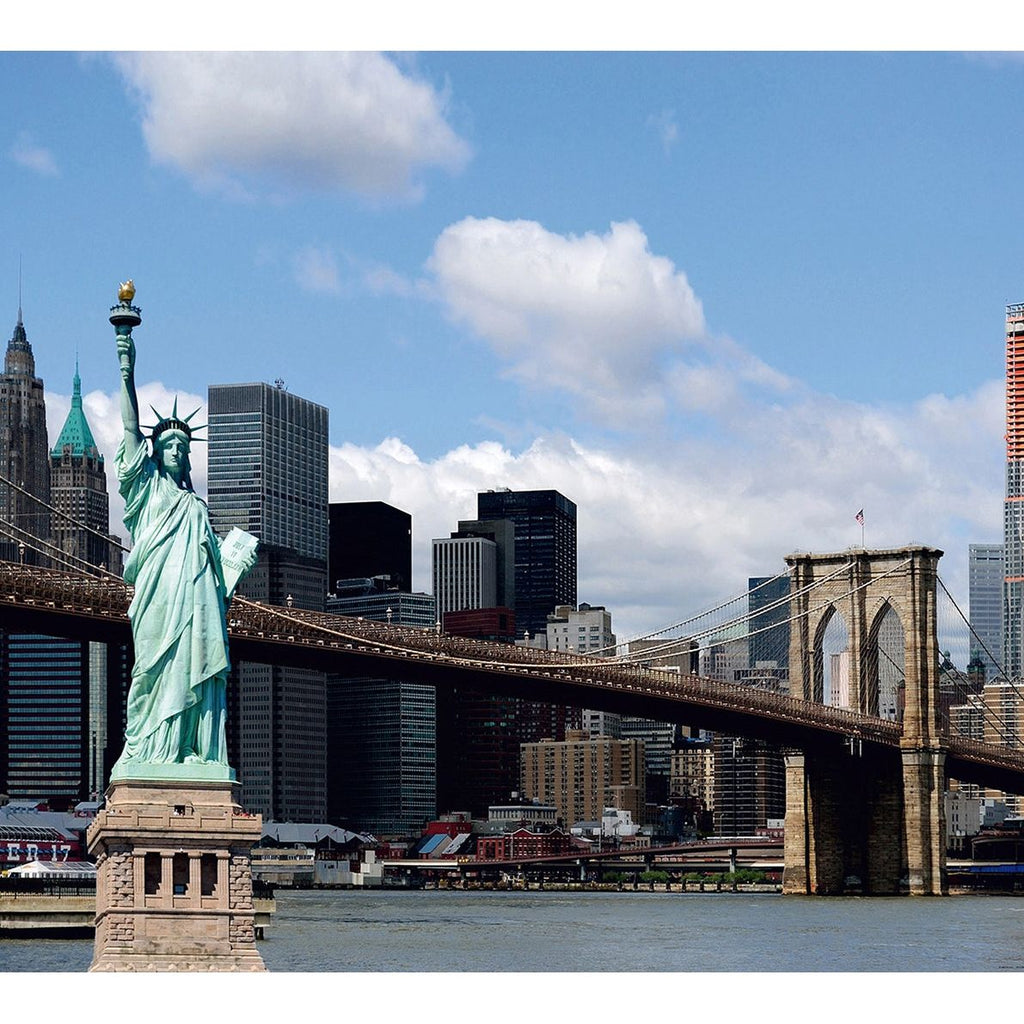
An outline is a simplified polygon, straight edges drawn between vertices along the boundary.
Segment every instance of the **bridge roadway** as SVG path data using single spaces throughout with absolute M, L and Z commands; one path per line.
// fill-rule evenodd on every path
M 900 744 L 901 725 L 876 717 L 725 682 L 612 660 L 467 639 L 415 628 L 256 603 L 237 596 L 228 611 L 231 652 L 236 660 L 311 668 L 344 676 L 392 678 L 444 688 L 457 687 L 530 700 L 541 700 L 635 715 L 759 739 L 801 750 L 846 747 L 852 754 L 897 752 Z M 0 561 L 0 626 L 6 629 L 106 642 L 131 643 L 127 611 L 132 589 L 118 578 L 99 579 Z M 944 740 L 947 772 L 952 778 L 1024 794 L 1024 752 L 949 735 Z

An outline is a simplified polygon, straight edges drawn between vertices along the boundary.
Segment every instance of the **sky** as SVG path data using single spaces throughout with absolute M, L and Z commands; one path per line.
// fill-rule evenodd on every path
M 441 49 L 336 52 L 104 52 L 91 42 L 89 51 L 0 53 L 0 341 L 11 337 L 20 307 L 46 393 L 51 444 L 64 421 L 77 357 L 88 418 L 109 466 L 120 435 L 114 331 L 106 320 L 120 281 L 133 278 L 144 321 L 135 332 L 142 407 L 205 406 L 208 384 L 273 380 L 330 410 L 330 500 L 385 500 L 413 515 L 413 589 L 430 591 L 430 542 L 476 514 L 476 493 L 489 488 L 557 489 L 578 504 L 579 600 L 608 607 L 620 639 L 657 629 L 744 592 L 748 577 L 781 573 L 786 553 L 840 551 L 863 543 L 880 549 L 919 542 L 945 550 L 939 574 L 966 608 L 968 544 L 1001 540 L 1004 452 L 1004 306 L 1024 300 L 1024 55 L 992 52 L 681 51 L 655 52 Z M 205 494 L 205 450 L 194 446 L 196 490 Z

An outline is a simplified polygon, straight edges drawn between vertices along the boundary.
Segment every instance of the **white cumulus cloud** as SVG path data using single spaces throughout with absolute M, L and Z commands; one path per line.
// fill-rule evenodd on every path
M 114 60 L 142 105 L 144 138 L 154 161 L 177 167 L 198 184 L 242 195 L 267 184 L 350 191 L 372 198 L 417 198 L 422 192 L 421 171 L 432 166 L 457 173 L 470 157 L 470 148 L 445 119 L 445 96 L 429 83 L 412 77 L 383 55 L 369 52 L 337 53 L 148 52 L 115 56 Z
M 687 343 L 703 336 L 703 310 L 684 273 L 668 259 L 651 253 L 644 231 L 635 222 L 613 223 L 606 234 L 559 235 L 532 221 L 467 218 L 446 228 L 437 240 L 427 265 L 452 318 L 465 323 L 509 363 L 511 375 L 532 385 L 564 389 L 585 401 L 594 414 L 618 421 L 663 411 L 665 397 L 660 368 L 666 359 L 678 358 Z

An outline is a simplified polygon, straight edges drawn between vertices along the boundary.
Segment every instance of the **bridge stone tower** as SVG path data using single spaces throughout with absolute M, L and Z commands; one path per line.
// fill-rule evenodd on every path
M 914 546 L 884 550 L 857 549 L 835 554 L 792 554 L 785 559 L 794 572 L 790 664 L 791 696 L 822 702 L 824 673 L 822 645 L 826 627 L 836 612 L 843 616 L 849 631 L 849 706 L 865 714 L 878 714 L 878 637 L 883 619 L 891 609 L 900 620 L 904 636 L 905 699 L 900 752 L 864 749 L 851 738 L 845 752 L 835 749 L 813 749 L 787 754 L 786 864 L 784 892 L 831 894 L 847 892 L 858 877 L 862 891 L 880 894 L 909 890 L 911 894 L 946 894 L 944 809 L 945 757 L 939 713 L 939 664 L 936 619 L 937 563 L 943 552 L 929 547 Z

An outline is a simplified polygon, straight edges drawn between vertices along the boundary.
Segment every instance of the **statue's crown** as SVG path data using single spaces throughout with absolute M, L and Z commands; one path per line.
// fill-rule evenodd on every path
M 164 432 L 171 429 L 182 431 L 191 443 L 193 436 L 193 431 L 204 429 L 205 425 L 193 427 L 190 423 L 191 419 L 200 411 L 201 406 L 183 418 L 179 417 L 177 407 L 177 397 L 175 397 L 173 409 L 170 416 L 164 416 L 151 405 L 150 407 L 157 417 L 157 423 L 151 427 L 151 440 L 155 442 L 158 437 Z

